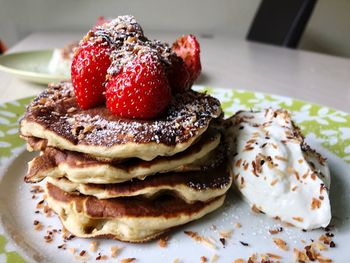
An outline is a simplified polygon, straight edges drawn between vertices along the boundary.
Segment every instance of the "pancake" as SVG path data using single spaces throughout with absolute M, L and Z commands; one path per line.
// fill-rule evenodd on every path
M 42 151 L 46 149 L 47 147 L 47 140 L 34 137 L 25 137 L 21 135 L 20 136 L 21 138 L 25 140 L 26 140 L 26 145 L 27 149 L 29 152 L 38 151 Z
M 155 199 L 142 199 L 131 197 L 119 198 L 100 200 L 94 197 L 74 194 L 65 192 L 47 181 L 46 187 L 47 201 L 50 208 L 57 213 L 62 223 L 66 229 L 76 236 L 85 238 L 98 237 L 104 237 L 131 242 L 144 242 L 155 238 L 172 228 L 200 218 L 220 207 L 224 203 L 225 195 L 218 197 L 207 202 L 196 202 L 192 204 L 187 203 L 181 199 L 173 196 L 163 195 Z
M 66 192 L 78 192 L 84 195 L 89 195 L 97 197 L 99 199 L 106 199 L 120 197 L 141 196 L 145 198 L 152 198 L 156 197 L 160 194 L 168 193 L 179 197 L 188 203 L 192 203 L 198 201 L 204 202 L 224 194 L 230 187 L 232 182 L 231 177 L 226 166 L 226 161 L 218 167 L 202 171 L 197 171 L 181 173 L 176 173 L 172 172 L 148 177 L 144 180 L 134 180 L 116 184 L 84 184 L 71 182 L 67 178 L 63 177 L 58 179 L 49 177 L 47 181 Z
M 208 95 L 190 90 L 185 92 L 174 95 L 170 106 L 164 115 L 158 119 L 150 120 L 127 119 L 111 114 L 104 105 L 87 110 L 80 109 L 76 101 L 72 84 L 68 82 L 63 82 L 56 84 L 50 84 L 48 88 L 37 97 L 33 101 L 27 108 L 26 112 L 20 123 L 20 132 L 22 136 L 42 138 L 47 140 L 47 145 L 61 149 L 85 153 L 93 156 L 119 159 L 136 157 L 148 161 L 158 156 L 171 156 L 185 150 L 197 140 L 207 129 L 212 120 L 221 116 L 222 111 L 218 100 Z
M 199 141 L 184 152 L 179 153 L 171 157 L 158 157 L 150 161 L 132 158 L 121 163 L 110 160 L 101 160 L 81 153 L 61 150 L 49 147 L 46 148 L 41 155 L 34 158 L 28 165 L 28 172 L 25 178 L 25 182 L 37 182 L 47 177 L 59 178 L 65 176 L 71 181 L 77 183 L 84 183 L 105 184 L 118 183 L 130 180 L 134 178 L 144 179 L 146 176 L 173 171 L 183 172 L 186 171 L 201 170 L 206 167 L 210 166 L 223 159 L 223 153 L 218 153 L 222 150 L 223 146 L 219 147 L 221 136 L 219 132 L 214 129 L 209 129 L 201 138 Z

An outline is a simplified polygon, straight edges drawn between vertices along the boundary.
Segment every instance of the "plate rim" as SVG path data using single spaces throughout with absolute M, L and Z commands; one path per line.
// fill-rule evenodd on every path
M 51 56 L 54 51 L 54 49 L 43 49 L 41 50 L 21 51 L 17 52 L 9 53 L 4 54 L 0 56 L 0 69 L 4 72 L 10 73 L 19 76 L 26 77 L 39 78 L 44 80 L 59 79 L 63 79 L 61 80 L 67 79 L 66 76 L 51 74 L 42 73 L 18 69 L 11 67 L 6 66 L 3 64 L 3 60 L 6 59 L 11 59 L 11 57 L 16 56 L 26 55 L 38 53 L 37 54 L 51 53 Z

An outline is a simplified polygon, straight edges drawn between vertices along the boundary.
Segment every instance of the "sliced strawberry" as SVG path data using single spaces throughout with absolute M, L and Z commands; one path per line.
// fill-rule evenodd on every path
M 155 54 L 147 53 L 129 62 L 123 67 L 121 72 L 108 81 L 106 88 L 106 104 L 108 109 L 114 114 L 127 118 L 151 119 L 161 115 L 169 105 L 171 100 L 171 93 L 167 78 L 166 78 L 163 67 L 159 59 Z
M 188 69 L 186 65 L 180 57 L 175 57 L 172 62 L 171 66 L 168 71 L 167 75 L 172 91 L 176 93 L 177 92 L 182 92 L 189 89 L 193 83 Z
M 201 72 L 200 51 L 200 47 L 198 42 L 194 35 L 184 35 L 176 40 L 173 44 L 172 48 L 179 57 L 181 57 L 187 66 L 190 73 L 192 83 L 198 78 Z
M 110 64 L 110 47 L 105 43 L 100 42 L 94 43 L 84 42 L 78 49 L 73 59 L 71 69 L 71 77 L 78 105 L 83 109 L 87 109 L 98 105 L 104 103 L 105 99 L 104 94 L 105 89 L 104 85 L 108 68 Z

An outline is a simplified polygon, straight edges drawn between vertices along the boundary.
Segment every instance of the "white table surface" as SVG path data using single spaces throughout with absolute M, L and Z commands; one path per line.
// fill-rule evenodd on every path
M 332 107 L 350 113 L 350 59 L 335 57 L 327 55 L 254 43 L 227 37 L 213 37 L 211 38 L 199 38 L 201 46 L 201 54 L 203 73 L 197 84 L 264 92 L 288 96 Z M 70 41 L 80 39 L 83 34 L 75 33 L 33 33 L 17 44 L 8 52 L 43 49 L 61 47 Z M 37 94 L 43 90 L 43 86 L 18 79 L 7 73 L 0 72 L 0 102 L 12 100 Z M 176 34 L 164 33 L 148 33 L 149 37 L 171 42 L 176 38 Z

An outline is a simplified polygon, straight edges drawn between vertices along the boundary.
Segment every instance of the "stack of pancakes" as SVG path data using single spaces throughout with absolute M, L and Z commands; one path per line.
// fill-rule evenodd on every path
M 231 184 L 231 178 L 227 170 L 226 153 L 221 132 L 222 112 L 219 101 L 205 94 L 190 90 L 180 94 L 175 95 L 168 110 L 162 117 L 155 120 L 130 120 L 113 115 L 103 106 L 85 110 L 80 109 L 77 105 L 71 83 L 64 82 L 57 84 L 52 84 L 29 105 L 20 125 L 21 136 L 27 141 L 27 149 L 42 152 L 30 162 L 25 181 L 31 183 L 38 182 L 46 178 L 46 191 L 48 204 L 58 215 L 64 226 L 73 234 L 80 237 L 90 237 L 103 236 L 124 241 L 141 242 L 155 238 L 170 229 L 199 218 L 220 207 Z

